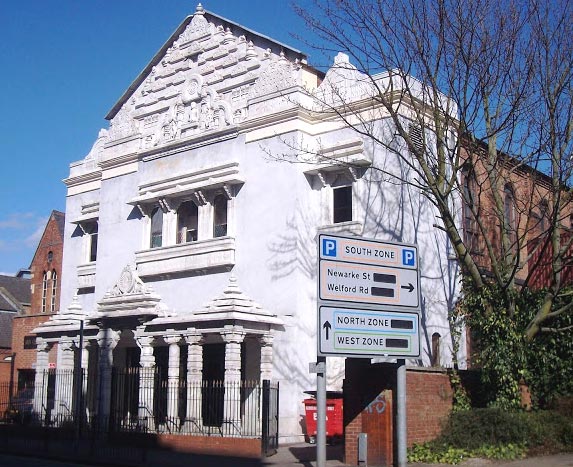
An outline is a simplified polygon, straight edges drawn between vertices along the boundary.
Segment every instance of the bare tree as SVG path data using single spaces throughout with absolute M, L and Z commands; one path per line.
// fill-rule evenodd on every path
M 341 51 L 350 57 L 350 62 L 339 59 L 334 62 L 341 75 L 355 74 L 365 98 L 360 100 L 337 87 L 335 79 L 311 92 L 314 104 L 306 110 L 332 115 L 373 144 L 392 151 L 415 176 L 403 178 L 383 167 L 372 167 L 395 181 L 419 188 L 437 209 L 436 227 L 446 232 L 467 283 L 477 290 L 492 282 L 504 293 L 511 314 L 515 306 L 515 296 L 526 286 L 543 282 L 548 288 L 543 303 L 524 333 L 529 340 L 542 331 L 565 331 L 551 326 L 552 318 L 573 311 L 573 300 L 556 310 L 554 303 L 564 293 L 564 272 L 571 267 L 572 157 L 573 103 L 573 3 L 532 0 L 420 0 L 310 0 L 294 8 L 305 21 L 314 40 L 305 39 L 312 48 L 325 56 Z M 392 122 L 392 132 L 381 134 L 373 122 L 383 116 Z M 306 162 L 313 149 L 299 146 L 295 157 Z M 486 313 L 492 313 L 499 303 L 486 303 Z

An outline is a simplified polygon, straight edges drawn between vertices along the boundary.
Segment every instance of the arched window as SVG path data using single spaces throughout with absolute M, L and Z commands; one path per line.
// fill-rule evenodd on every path
M 437 332 L 432 334 L 432 341 L 431 362 L 431 366 L 440 366 L 440 347 L 441 335 Z
M 507 184 L 504 188 L 504 216 L 508 232 L 507 232 L 510 243 L 510 248 L 516 248 L 517 230 L 516 218 L 515 203 L 515 198 L 513 189 L 511 185 Z
M 549 227 L 549 209 L 547 200 L 541 200 L 539 206 L 539 233 L 542 234 L 546 232 Z
M 213 237 L 221 237 L 227 235 L 227 208 L 228 200 L 223 194 L 219 194 L 215 196 L 213 203 L 214 209 L 214 218 L 213 233 Z
M 177 211 L 177 244 L 197 241 L 198 237 L 198 206 L 192 201 L 187 201 L 182 203 Z
M 42 297 L 41 308 L 41 312 L 46 312 L 47 301 L 48 281 L 48 272 L 44 271 L 43 275 L 42 284 Z
M 163 211 L 159 207 L 155 207 L 151 214 L 151 222 L 150 243 L 150 247 L 153 248 L 162 246 L 162 233 L 163 215 Z
M 53 251 L 49 251 L 47 255 L 47 262 L 50 263 L 52 262 L 53 258 Z
M 463 174 L 463 218 L 464 238 L 467 249 L 471 252 L 476 252 L 478 245 L 478 228 L 476 219 L 474 215 L 478 207 L 477 204 L 477 191 L 475 178 L 472 172 L 466 169 Z
M 51 276 L 52 283 L 51 290 L 50 311 L 52 312 L 56 311 L 57 288 L 57 272 L 53 269 Z

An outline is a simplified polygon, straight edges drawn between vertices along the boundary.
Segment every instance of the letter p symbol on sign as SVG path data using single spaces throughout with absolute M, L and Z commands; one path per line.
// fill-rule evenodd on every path
M 415 266 L 415 251 L 410 249 L 405 249 L 402 251 L 403 265 L 408 266 Z
M 336 248 L 336 240 L 330 239 L 323 239 L 322 244 L 322 252 L 324 256 L 335 257 L 336 257 L 337 253 Z

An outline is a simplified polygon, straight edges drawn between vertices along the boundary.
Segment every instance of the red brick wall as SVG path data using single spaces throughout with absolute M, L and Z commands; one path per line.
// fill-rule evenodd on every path
M 51 271 L 55 270 L 57 274 L 56 291 L 55 311 L 59 311 L 60 295 L 60 287 L 62 279 L 62 273 L 63 239 L 59 231 L 56 218 L 53 213 L 50 217 L 31 264 L 31 272 L 32 276 L 31 281 L 32 292 L 31 305 L 31 314 L 37 314 L 42 312 L 43 271 Z M 50 312 L 52 281 L 49 279 L 46 300 L 46 310 Z M 51 250 L 53 254 L 52 260 L 48 262 L 48 254 Z
M 453 395 L 447 373 L 433 369 L 408 369 L 406 376 L 407 422 L 407 440 L 409 446 L 434 439 L 440 434 L 442 423 L 447 417 L 452 409 Z
M 358 433 L 368 433 L 368 465 L 377 466 L 392 465 L 394 454 L 394 439 L 393 426 L 396 408 L 392 402 L 396 400 L 396 366 L 391 364 L 371 364 L 367 359 L 346 359 L 346 376 L 344 386 L 345 462 L 356 466 L 358 459 Z M 406 387 L 407 445 L 432 440 L 440 434 L 442 423 L 449 414 L 452 407 L 452 392 L 447 373 L 441 370 L 426 368 L 408 368 L 406 375 Z
M 11 362 L 7 361 L 0 361 L 0 383 L 9 383 L 10 379 L 10 374 Z
M 12 351 L 16 354 L 14 367 L 15 369 L 14 381 L 17 382 L 18 369 L 29 369 L 33 368 L 36 361 L 36 349 L 24 349 L 24 337 L 32 334 L 32 330 L 50 318 L 51 314 L 39 314 L 41 315 L 19 316 L 15 316 L 13 320 L 12 343 Z M 56 345 L 49 352 L 49 362 L 56 363 Z
M 209 455 L 252 458 L 260 458 L 262 450 L 261 439 L 233 438 L 227 438 L 215 436 L 210 437 L 206 436 L 192 436 L 161 434 L 141 434 L 121 433 L 112 435 L 112 440 L 123 445 L 139 446 L 149 448 L 159 448 L 172 450 L 178 452 L 184 452 L 205 455 Z
M 346 359 L 346 375 L 344 383 L 344 426 L 345 460 L 347 464 L 358 465 L 358 435 L 365 432 L 368 436 L 368 445 L 367 458 L 369 466 L 382 466 L 393 465 L 393 419 L 392 388 L 395 384 L 395 375 L 392 366 L 384 365 L 371 366 L 368 360 L 360 359 Z

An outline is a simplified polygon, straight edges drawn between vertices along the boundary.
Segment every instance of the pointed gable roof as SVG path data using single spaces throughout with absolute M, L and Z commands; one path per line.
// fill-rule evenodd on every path
M 41 237 L 36 247 L 35 253 L 32 258 L 31 264 L 34 263 L 34 260 L 42 243 L 43 239 L 46 234 L 47 229 L 51 222 L 55 222 L 60 238 L 62 242 L 62 247 L 63 249 L 63 244 L 65 225 L 65 213 L 53 209 L 45 226 Z
M 277 53 L 282 52 L 286 56 L 293 60 L 297 59 L 305 63 L 307 59 L 306 55 L 300 51 L 230 20 L 205 10 L 201 4 L 199 3 L 194 14 L 187 17 L 182 22 L 131 84 L 105 117 L 108 120 L 112 120 L 129 98 L 145 80 L 155 66 L 159 63 L 176 41 L 185 31 L 195 17 L 195 21 L 206 19 L 208 22 L 220 24 L 226 30 L 232 29 L 234 35 L 246 35 L 252 38 L 258 38 L 262 43 L 265 48 L 269 48 Z

